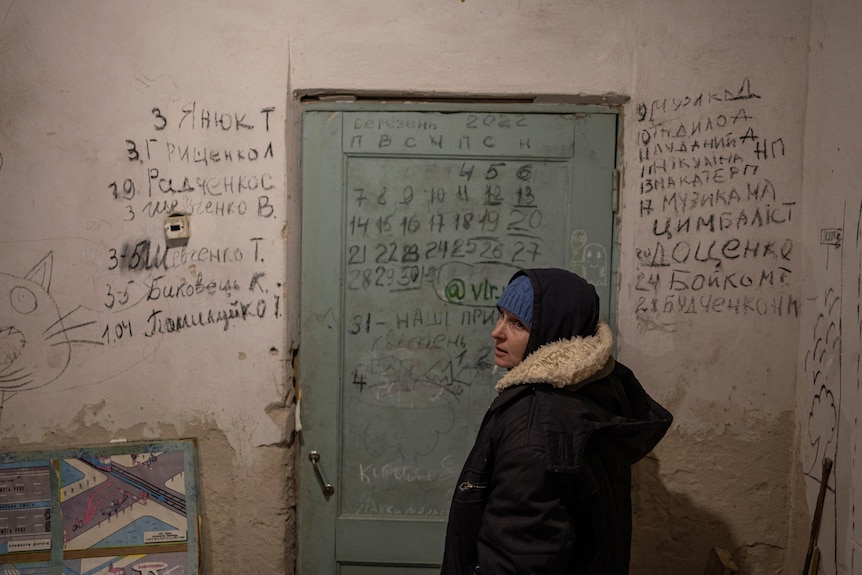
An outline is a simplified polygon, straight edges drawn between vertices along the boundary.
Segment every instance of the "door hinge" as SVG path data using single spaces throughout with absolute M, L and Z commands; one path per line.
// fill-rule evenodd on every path
M 618 213 L 619 209 L 620 181 L 620 169 L 614 169 L 612 173 L 612 209 L 613 213 Z

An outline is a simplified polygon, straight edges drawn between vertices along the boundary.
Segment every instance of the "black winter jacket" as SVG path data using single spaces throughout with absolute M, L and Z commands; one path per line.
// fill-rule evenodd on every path
M 542 333 L 543 319 L 556 312 L 560 302 L 547 292 L 567 287 L 564 282 L 542 283 L 544 270 L 529 271 L 534 289 L 533 323 L 526 358 L 497 383 L 499 394 L 486 413 L 475 443 L 456 484 L 446 535 L 442 575 L 490 574 L 495 575 L 565 574 L 618 575 L 628 574 L 631 536 L 631 465 L 647 454 L 665 434 L 672 420 L 671 414 L 648 396 L 631 371 L 611 357 L 612 336 L 608 325 L 592 323 L 593 335 L 554 339 L 555 333 Z

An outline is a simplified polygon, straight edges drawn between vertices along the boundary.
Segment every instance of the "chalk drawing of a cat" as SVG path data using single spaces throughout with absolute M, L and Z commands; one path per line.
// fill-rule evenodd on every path
M 99 344 L 100 342 L 76 340 L 69 340 L 68 331 L 96 323 L 90 322 L 69 326 L 64 325 L 64 320 L 79 308 L 74 309 L 64 316 L 49 293 L 53 268 L 53 252 L 50 252 L 23 277 L 0 272 L 0 411 L 7 399 L 19 392 L 41 387 L 53 382 L 63 374 L 70 362 L 72 344 L 78 342 Z

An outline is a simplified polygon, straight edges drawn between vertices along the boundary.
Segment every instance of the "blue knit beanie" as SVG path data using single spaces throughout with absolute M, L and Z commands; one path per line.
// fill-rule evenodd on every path
M 510 282 L 504 291 L 497 303 L 499 309 L 505 310 L 519 318 L 528 328 L 531 327 L 533 306 L 533 290 L 530 278 L 525 275 L 520 275 Z

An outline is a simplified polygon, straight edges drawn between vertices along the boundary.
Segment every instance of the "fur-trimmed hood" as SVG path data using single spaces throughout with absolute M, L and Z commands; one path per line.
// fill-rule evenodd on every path
M 523 360 L 498 381 L 496 388 L 498 392 L 516 385 L 528 383 L 547 383 L 559 388 L 571 389 L 585 382 L 608 374 L 614 368 L 611 353 L 614 338 L 608 325 L 599 321 L 599 298 L 594 286 L 576 274 L 559 268 L 523 269 L 512 276 L 510 284 L 522 276 L 529 278 L 533 294 L 529 337 Z
M 613 342 L 613 336 L 609 326 L 600 321 L 597 326 L 595 335 L 584 337 L 577 336 L 569 339 L 564 339 L 543 345 L 500 379 L 496 385 L 496 390 L 500 392 L 510 387 L 523 384 L 548 383 L 555 387 L 572 389 L 605 376 L 613 369 L 614 360 L 611 354 Z

